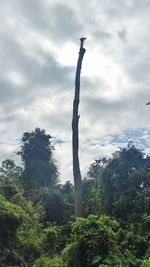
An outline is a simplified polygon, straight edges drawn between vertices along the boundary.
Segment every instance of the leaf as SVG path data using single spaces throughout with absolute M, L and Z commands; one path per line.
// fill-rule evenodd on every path
M 96 264 L 99 263 L 102 258 L 101 256 L 98 256 L 94 257 L 94 258 L 92 262 L 92 264 Z
M 131 252 L 127 250 L 125 253 L 125 255 L 130 263 L 135 264 L 136 262 L 136 258 Z

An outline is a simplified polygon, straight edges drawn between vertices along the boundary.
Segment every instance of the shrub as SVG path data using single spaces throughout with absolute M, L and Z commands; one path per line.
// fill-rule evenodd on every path
M 147 259 L 143 260 L 141 267 L 149 267 L 150 265 L 150 257 Z
M 17 205 L 10 202 L 0 195 L 0 239 L 2 243 L 8 243 L 8 241 L 10 241 L 15 238 L 17 228 L 18 228 L 22 221 L 23 217 L 23 210 Z
M 63 257 L 67 264 L 67 267 L 85 267 L 98 266 L 100 262 L 101 262 L 108 257 L 110 253 L 116 253 L 119 251 L 116 236 L 116 230 L 118 226 L 117 222 L 108 217 L 104 216 L 99 216 L 101 217 L 90 215 L 87 219 L 82 218 L 78 218 L 72 227 L 72 243 L 64 249 L 63 253 Z
M 63 264 L 62 259 L 58 257 L 52 258 L 50 258 L 42 256 L 43 257 L 41 257 L 38 259 L 36 261 L 33 266 L 34 267 L 65 267 Z

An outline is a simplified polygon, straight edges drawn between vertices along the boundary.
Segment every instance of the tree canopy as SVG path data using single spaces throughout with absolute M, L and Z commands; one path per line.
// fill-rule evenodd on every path
M 51 137 L 43 130 L 36 128 L 35 131 L 23 133 L 21 150 L 17 153 L 21 156 L 23 166 L 18 166 L 13 160 L 7 159 L 1 163 L 0 174 L 0 266 L 5 267 L 32 267 L 121 267 L 149 267 L 150 257 L 150 157 L 130 142 L 126 147 L 120 148 L 108 159 L 99 159 L 93 162 L 87 171 L 87 174 L 82 181 L 84 218 L 75 218 L 74 213 L 74 186 L 68 181 L 64 184 L 57 184 L 58 173 L 53 156 L 54 149 L 51 143 Z
M 45 130 L 38 128 L 36 128 L 35 131 L 29 132 L 25 132 L 23 135 L 22 140 L 22 144 L 21 149 L 18 153 L 21 157 L 22 161 L 24 165 L 24 170 L 22 176 L 23 179 L 27 182 L 28 182 L 29 186 L 33 185 L 33 184 L 37 186 L 53 186 L 57 183 L 58 179 L 58 171 L 55 162 L 53 158 L 53 152 L 54 148 L 51 143 L 51 136 L 47 134 L 46 134 Z
M 103 198 L 104 209 L 107 214 L 126 219 L 133 212 L 137 213 L 142 204 L 141 201 L 150 186 L 150 175 L 149 171 L 150 161 L 150 157 L 145 155 L 143 151 L 135 147 L 132 143 L 128 143 L 127 148 L 121 148 L 115 153 L 113 155 L 112 159 L 109 160 L 106 166 L 103 171 L 102 176 Z M 142 212 L 146 211 L 144 205 Z M 149 212 L 150 210 L 146 210 Z

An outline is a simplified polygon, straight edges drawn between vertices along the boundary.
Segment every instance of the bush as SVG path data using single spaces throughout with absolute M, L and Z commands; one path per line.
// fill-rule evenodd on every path
M 143 260 L 141 267 L 149 267 L 150 265 L 150 258 Z
M 26 220 L 21 226 L 17 234 L 20 247 L 20 250 L 26 262 L 30 263 L 30 266 L 33 266 L 31 265 L 34 261 L 34 260 L 42 254 L 44 250 L 43 249 L 43 238 L 44 240 L 43 228 L 42 226 L 37 220 L 33 221 L 31 220 L 30 222 L 30 218 L 26 218 Z
M 17 231 L 22 222 L 23 219 L 25 214 L 24 214 L 22 209 L 19 206 L 12 203 L 7 200 L 2 196 L 0 194 L 0 266 L 4 267 L 9 266 L 18 266 L 22 267 L 26 266 L 24 262 L 20 256 L 19 255 L 16 248 L 17 246 Z
M 50 225 L 49 227 L 43 230 L 44 235 L 44 239 L 43 241 L 45 250 L 51 255 L 52 255 L 58 251 L 59 247 L 60 232 L 60 228 L 58 226 L 54 226 Z
M 87 219 L 81 218 L 77 218 L 76 222 L 72 225 L 72 240 L 71 244 L 64 249 L 63 253 L 63 257 L 67 264 L 67 267 L 74 267 L 72 266 L 81 267 L 86 267 L 97 266 L 112 253 L 119 253 L 116 235 L 116 230 L 118 226 L 117 222 L 108 217 L 104 216 L 99 216 L 101 217 L 90 215 Z
M 46 257 L 43 256 L 38 259 L 36 261 L 33 266 L 34 267 L 65 267 L 63 264 L 62 259 L 58 257 L 52 258 L 53 259 Z
M 23 217 L 23 211 L 18 205 L 14 204 L 13 204 L 0 195 L 0 239 L 2 243 L 8 243 L 8 241 L 10 241 L 15 238 L 17 228 L 18 228 L 22 221 Z

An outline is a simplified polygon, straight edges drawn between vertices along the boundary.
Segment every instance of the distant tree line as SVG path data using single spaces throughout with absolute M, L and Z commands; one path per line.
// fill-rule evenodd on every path
M 5 267 L 78 267 L 150 267 L 150 261 L 150 156 L 145 154 L 144 151 L 138 148 L 130 141 L 125 148 L 120 148 L 108 159 L 99 159 L 92 163 L 88 170 L 86 175 L 82 181 L 84 218 L 75 218 L 74 213 L 74 187 L 69 181 L 64 184 L 60 184 L 60 174 L 54 156 L 54 148 L 51 142 L 51 137 L 44 129 L 37 128 L 31 132 L 25 132 L 22 137 L 22 143 L 18 155 L 21 157 L 22 163 L 19 167 L 13 160 L 9 159 L 4 160 L 1 164 L 0 171 L 0 266 Z

